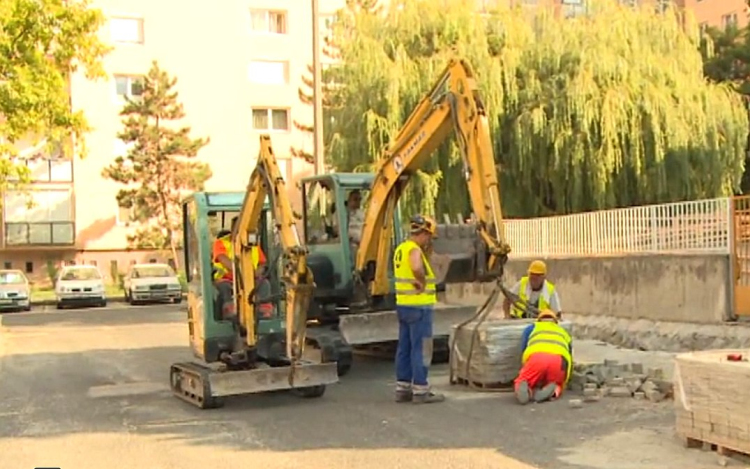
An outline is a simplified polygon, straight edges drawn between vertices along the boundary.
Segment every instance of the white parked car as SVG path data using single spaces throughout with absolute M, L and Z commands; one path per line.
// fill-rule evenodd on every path
M 174 303 L 180 303 L 182 300 L 182 287 L 176 274 L 172 268 L 166 264 L 148 263 L 150 264 L 134 264 L 124 280 L 125 299 L 128 303 L 133 304 L 162 301 L 170 301 Z
M 31 311 L 30 298 L 31 291 L 28 279 L 21 270 L 4 269 L 0 271 L 0 311 L 22 310 L 27 311 Z
M 59 273 L 55 287 L 55 291 L 57 300 L 57 309 L 61 309 L 65 306 L 81 306 L 85 305 L 106 306 L 107 302 L 103 277 L 97 267 L 89 265 L 73 265 L 63 267 Z

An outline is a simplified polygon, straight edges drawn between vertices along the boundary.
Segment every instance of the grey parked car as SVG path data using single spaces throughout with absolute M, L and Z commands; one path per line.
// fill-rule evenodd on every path
M 174 303 L 180 303 L 182 300 L 182 288 L 177 276 L 171 267 L 166 264 L 148 263 L 150 264 L 134 264 L 124 280 L 124 288 L 126 301 L 131 304 L 154 302 L 170 301 Z
M 4 269 L 0 271 L 0 311 L 31 311 L 31 306 L 30 301 L 31 291 L 28 279 L 22 271 L 10 269 Z

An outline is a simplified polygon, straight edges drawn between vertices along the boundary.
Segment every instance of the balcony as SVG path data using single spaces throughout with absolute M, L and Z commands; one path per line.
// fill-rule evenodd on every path
M 4 224 L 5 244 L 6 247 L 20 247 L 24 246 L 33 247 L 52 247 L 73 246 L 75 243 L 75 222 L 8 222 Z

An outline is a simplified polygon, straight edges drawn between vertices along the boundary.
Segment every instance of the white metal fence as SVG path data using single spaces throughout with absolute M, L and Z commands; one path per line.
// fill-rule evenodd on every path
M 730 253 L 731 198 L 717 198 L 704 200 L 635 207 L 561 216 L 519 220 L 507 220 L 505 224 L 505 235 L 512 248 L 512 257 L 567 257 L 648 253 L 686 252 L 705 253 Z

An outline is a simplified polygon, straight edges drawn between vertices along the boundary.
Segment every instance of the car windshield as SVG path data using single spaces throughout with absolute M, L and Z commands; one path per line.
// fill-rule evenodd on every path
M 21 273 L 17 272 L 2 272 L 0 275 L 0 285 L 23 284 L 25 283 L 25 278 Z
M 146 266 L 142 267 L 138 267 L 134 268 L 133 277 L 136 278 L 161 277 L 169 277 L 174 276 L 173 271 L 167 266 Z
M 61 278 L 63 280 L 89 280 L 100 279 L 101 276 L 97 269 L 91 268 L 81 268 L 77 269 L 70 269 L 64 272 Z

